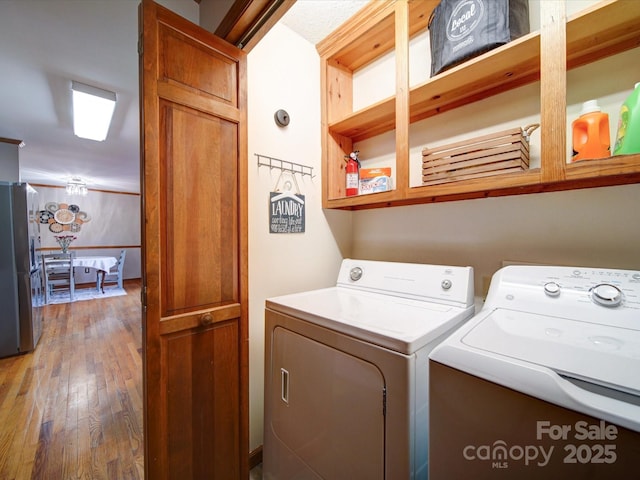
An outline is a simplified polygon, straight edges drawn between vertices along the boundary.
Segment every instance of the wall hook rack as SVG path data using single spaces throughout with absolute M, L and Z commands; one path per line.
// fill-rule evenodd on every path
M 262 166 L 266 166 L 272 169 L 277 169 L 288 172 L 301 174 L 302 176 L 307 175 L 314 179 L 313 171 L 313 167 L 303 165 L 283 160 L 259 154 L 254 154 L 257 158 L 258 167 Z

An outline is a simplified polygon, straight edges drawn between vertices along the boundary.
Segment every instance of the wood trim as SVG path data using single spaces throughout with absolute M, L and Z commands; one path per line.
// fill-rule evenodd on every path
M 251 24 L 277 0 L 235 0 L 229 10 L 218 26 L 214 33 L 219 36 L 232 43 L 238 39 Z
M 263 460 L 263 446 L 261 445 L 249 452 L 249 468 L 250 470 L 261 464 Z
M 159 192 L 159 169 L 155 160 L 159 157 L 158 150 L 158 133 L 151 128 L 144 128 L 147 124 L 158 125 L 156 80 L 159 67 L 157 46 L 154 40 L 158 33 L 158 27 L 155 22 L 159 7 L 150 0 L 143 0 L 139 7 L 139 41 L 142 46 L 142 54 L 139 59 L 140 105 L 141 125 L 140 158 L 141 180 L 145 178 L 141 200 L 141 217 L 145 219 L 146 226 L 143 230 L 141 263 L 142 289 L 143 332 L 142 339 L 143 361 L 143 403 L 144 461 L 145 477 L 149 477 L 155 472 L 162 472 L 165 468 L 166 459 L 162 456 L 157 458 L 152 457 L 150 452 L 162 452 L 161 440 L 162 432 L 154 417 L 149 415 L 150 408 L 157 415 L 157 406 L 161 393 L 157 387 L 149 392 L 149 385 L 159 385 L 160 371 L 159 365 L 148 365 L 147 358 L 159 358 L 160 345 L 159 338 L 159 322 L 147 322 L 147 318 L 160 318 L 159 305 L 154 295 L 146 292 L 156 292 L 160 290 L 159 262 L 149 262 L 149 258 L 159 258 L 157 241 L 150 241 L 145 235 L 156 238 L 160 229 L 160 214 L 158 206 Z M 158 465 L 151 468 L 152 460 L 157 461 Z
M 406 0 L 396 2 L 395 17 L 395 38 L 396 58 L 396 95 L 395 104 L 396 162 L 395 166 L 396 179 L 408 179 L 410 155 L 409 148 L 409 131 L 410 127 L 409 96 L 410 89 L 409 72 L 409 8 Z M 395 189 L 404 195 L 405 190 L 409 187 L 409 181 L 405 182 L 396 182 Z
M 209 325 L 225 321 L 239 318 L 241 314 L 241 306 L 237 304 L 196 311 L 191 311 L 187 313 L 172 316 L 170 319 L 161 319 L 160 324 L 160 334 L 165 335 L 178 331 L 194 328 L 201 326 L 200 319 L 201 315 L 209 314 L 211 318 Z
M 141 277 L 132 277 L 130 278 L 123 278 L 123 283 L 125 287 L 132 287 L 135 285 L 139 290 L 141 283 Z M 85 288 L 95 288 L 96 286 L 95 280 L 91 282 L 75 283 L 74 284 L 75 289 Z M 138 297 L 140 296 L 138 293 Z
M 69 247 L 69 250 L 86 250 L 107 249 L 121 249 L 138 248 L 138 249 L 142 248 L 141 245 L 110 245 L 108 246 L 81 246 Z M 53 246 L 51 247 L 42 247 L 37 250 L 42 251 L 60 250 L 60 246 Z
M 564 2 L 542 2 L 540 9 L 541 20 L 540 41 L 541 100 L 541 181 L 546 182 L 552 182 L 564 179 L 564 159 L 566 148 L 565 124 L 566 120 L 566 19 Z
M 96 192 L 116 194 L 126 195 L 141 196 L 141 193 L 132 192 L 128 192 L 116 191 L 100 189 L 94 189 L 88 188 L 88 190 L 92 192 Z M 56 188 L 63 189 L 67 187 L 63 185 L 54 185 L 42 184 L 32 183 L 28 183 L 33 187 Z
M 22 140 L 0 137 L 0 143 L 7 143 L 16 145 L 20 148 L 21 148 L 25 145 L 23 140 L 22 142 Z
M 214 33 L 229 42 L 248 52 L 253 48 L 293 5 L 296 0 L 236 0 Z M 246 35 L 250 34 L 249 38 L 245 39 Z M 239 46 L 239 42 L 244 43 Z
M 249 359 L 250 355 L 249 340 L 249 263 L 248 259 L 249 225 L 249 215 L 248 142 L 248 97 L 247 54 L 244 50 L 238 66 L 238 106 L 240 113 L 240 119 L 238 135 L 238 160 L 239 164 L 238 177 L 239 237 L 239 274 L 241 313 L 240 330 L 240 376 L 241 380 L 240 389 L 240 432 L 241 438 L 240 445 L 248 453 L 249 445 L 250 421 Z M 242 452 L 241 461 L 248 461 L 248 454 Z

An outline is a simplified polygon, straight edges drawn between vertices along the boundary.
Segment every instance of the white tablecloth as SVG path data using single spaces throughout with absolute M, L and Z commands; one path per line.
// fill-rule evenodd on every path
M 117 263 L 117 257 L 101 256 L 85 256 L 83 257 L 75 257 L 73 263 L 74 267 L 81 267 L 92 268 L 106 272 Z

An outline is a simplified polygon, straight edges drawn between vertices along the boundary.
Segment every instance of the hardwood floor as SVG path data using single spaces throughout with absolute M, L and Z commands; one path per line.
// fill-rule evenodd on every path
M 125 282 L 128 295 L 97 300 L 46 306 L 43 333 L 35 352 L 20 356 L 0 359 L 0 479 L 143 479 L 142 379 L 140 282 Z

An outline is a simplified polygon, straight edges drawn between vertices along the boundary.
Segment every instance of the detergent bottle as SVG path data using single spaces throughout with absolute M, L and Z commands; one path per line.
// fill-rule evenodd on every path
M 624 102 L 621 108 L 613 154 L 615 155 L 640 153 L 640 82 L 636 83 L 633 91 Z
M 602 112 L 596 100 L 590 100 L 584 103 L 579 117 L 572 123 L 573 139 L 573 147 L 572 162 L 580 160 L 605 158 L 610 156 L 610 135 L 608 114 Z

